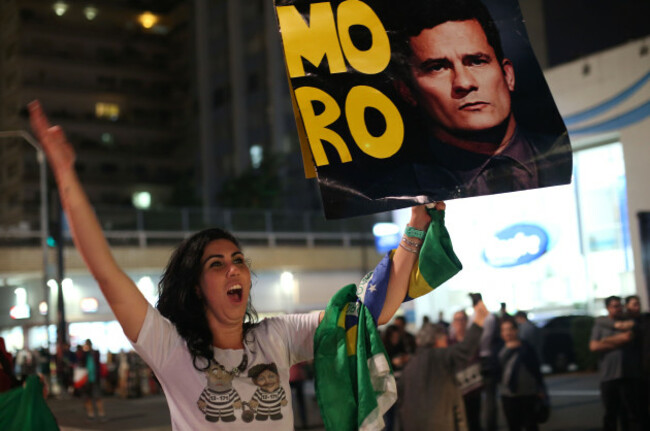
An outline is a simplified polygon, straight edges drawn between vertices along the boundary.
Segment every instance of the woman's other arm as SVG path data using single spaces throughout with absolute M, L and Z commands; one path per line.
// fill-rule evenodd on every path
M 418 254 L 408 251 L 402 247 L 397 247 L 393 257 L 385 302 L 378 320 L 378 326 L 388 322 L 399 308 L 406 296 L 408 290 L 411 271 L 418 259 Z M 411 218 L 408 225 L 418 230 L 426 232 L 431 221 L 431 219 L 424 205 L 411 207 Z M 446 208 L 444 202 L 438 202 L 434 205 L 436 210 L 442 211 Z
M 30 119 L 31 125 L 44 150 L 56 180 L 62 205 L 68 219 L 74 243 L 91 273 L 98 283 L 103 294 L 121 325 L 126 336 L 132 341 L 136 341 L 147 311 L 147 302 L 135 284 L 118 266 L 113 257 L 100 225 L 74 170 L 75 154 L 62 129 L 58 126 L 51 127 L 39 103 L 35 101 L 29 104 Z

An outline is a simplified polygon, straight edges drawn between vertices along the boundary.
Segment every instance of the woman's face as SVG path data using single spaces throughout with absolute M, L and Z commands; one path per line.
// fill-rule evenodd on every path
M 234 243 L 225 239 L 211 241 L 205 248 L 201 260 L 202 270 L 199 283 L 200 294 L 205 299 L 207 316 L 209 323 L 214 321 L 224 324 L 242 324 L 245 314 L 251 286 L 251 275 L 242 252 Z
M 515 341 L 517 338 L 517 330 L 512 323 L 512 322 L 507 321 L 502 323 L 500 328 L 501 332 L 501 336 L 502 338 L 506 343 L 511 341 Z

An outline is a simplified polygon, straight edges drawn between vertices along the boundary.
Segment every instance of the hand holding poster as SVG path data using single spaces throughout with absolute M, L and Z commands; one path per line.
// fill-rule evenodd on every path
M 530 46 L 516 0 L 401 0 L 346 0 L 342 1 L 276 0 L 276 8 L 299 128 L 304 127 L 302 137 L 317 171 L 325 212 L 328 218 L 345 217 L 388 210 L 426 202 L 523 190 L 569 183 L 571 174 L 571 151 L 566 130 Z

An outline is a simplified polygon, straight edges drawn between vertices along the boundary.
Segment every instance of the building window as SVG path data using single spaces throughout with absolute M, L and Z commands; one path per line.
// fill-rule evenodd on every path
M 258 145 L 254 145 L 249 149 L 251 162 L 253 169 L 257 169 L 260 167 L 263 160 L 263 150 L 262 146 Z
M 101 172 L 105 174 L 113 174 L 117 172 L 118 168 L 116 164 L 112 163 L 101 163 L 100 168 Z
M 151 194 L 147 191 L 138 191 L 133 193 L 132 198 L 132 202 L 134 206 L 138 209 L 145 210 L 149 209 L 151 207 L 152 199 Z
M 576 152 L 574 157 L 575 165 L 575 182 L 581 237 L 581 244 L 585 260 L 589 284 L 595 288 L 595 296 L 600 299 L 612 295 L 626 295 L 634 293 L 633 273 L 634 269 L 629 231 L 627 208 L 627 195 L 622 143 L 614 143 Z
M 115 89 L 116 84 L 116 80 L 115 77 L 107 76 L 98 76 L 97 79 L 97 84 L 103 89 L 111 90 Z
M 228 98 L 228 92 L 227 88 L 223 87 L 219 87 L 214 90 L 213 95 L 213 106 L 216 108 L 220 107 L 226 103 Z
M 259 79 L 257 75 L 258 74 L 253 73 L 248 76 L 247 88 L 249 92 L 255 92 L 259 90 Z
M 95 106 L 95 114 L 96 118 L 101 119 L 107 119 L 113 121 L 119 120 L 120 110 L 119 105 L 110 103 L 98 102 Z
M 122 80 L 122 88 L 126 90 L 141 90 L 143 86 L 143 82 L 141 80 L 137 79 L 130 79 L 126 78 Z
M 109 148 L 110 148 L 114 147 L 115 143 L 115 139 L 113 135 L 110 133 L 102 133 L 101 136 L 101 141 L 103 145 Z

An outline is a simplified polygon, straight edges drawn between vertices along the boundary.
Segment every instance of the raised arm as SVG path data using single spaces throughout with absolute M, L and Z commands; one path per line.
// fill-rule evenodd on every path
M 51 127 L 39 103 L 36 101 L 29 104 L 30 119 L 31 125 L 45 152 L 56 181 L 63 208 L 67 216 L 75 245 L 85 262 L 89 270 L 99 285 L 103 294 L 130 341 L 136 341 L 146 314 L 147 302 L 135 284 L 118 266 L 113 257 L 100 225 L 74 170 L 75 154 L 62 129 L 58 126 Z
M 418 258 L 418 254 L 409 251 L 402 247 L 397 247 L 393 257 L 385 302 L 378 320 L 379 325 L 387 323 L 399 308 L 406 296 L 408 290 L 411 271 Z M 426 231 L 432 219 L 427 212 L 425 206 L 422 205 L 411 208 L 411 218 L 408 225 L 418 230 Z M 445 205 L 442 201 L 435 204 L 435 209 L 441 211 L 445 209 Z M 413 241 L 421 242 L 421 240 L 413 239 Z
M 475 355 L 478 350 L 485 320 L 489 312 L 481 299 L 474 306 L 474 317 L 473 322 L 462 342 L 452 345 L 445 350 L 445 353 L 448 357 L 449 365 L 455 368 L 458 364 L 462 364 L 467 362 Z

